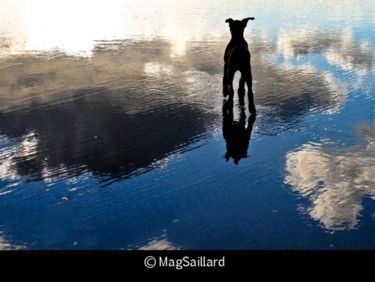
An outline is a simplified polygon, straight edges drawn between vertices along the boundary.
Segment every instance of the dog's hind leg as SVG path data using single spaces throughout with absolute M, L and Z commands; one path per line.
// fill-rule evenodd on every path
M 240 106 L 244 106 L 245 104 L 244 98 L 245 94 L 245 81 L 246 81 L 244 77 L 241 72 L 241 78 L 240 78 L 238 91 L 239 101 Z
M 256 110 L 254 101 L 254 97 L 252 89 L 250 88 L 248 91 L 249 108 L 250 113 L 255 114 L 256 114 Z
M 249 109 L 250 113 L 254 114 L 254 115 L 256 114 L 256 110 L 254 101 L 254 97 L 252 89 L 252 80 L 251 67 L 250 69 L 247 73 L 246 77 L 246 81 L 248 89 L 248 93 Z

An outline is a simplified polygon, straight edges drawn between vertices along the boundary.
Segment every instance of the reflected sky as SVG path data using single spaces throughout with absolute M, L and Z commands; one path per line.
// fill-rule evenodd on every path
M 211 248 L 222 246 L 231 248 L 280 247 L 277 242 L 293 248 L 306 245 L 289 241 L 302 227 L 302 238 L 317 238 L 326 244 L 329 240 L 317 231 L 311 237 L 300 218 L 307 214 L 321 231 L 359 230 L 362 215 L 373 210 L 363 203 L 374 197 L 374 144 L 373 123 L 375 38 L 374 2 L 369 0 L 357 5 L 355 1 L 250 1 L 191 1 L 180 3 L 172 0 L 152 1 L 109 0 L 95 1 L 0 0 L 0 198 L 8 200 L 1 211 L 10 237 L 0 234 L 0 244 L 8 248 L 25 243 L 29 248 L 69 248 L 80 237 L 83 249 L 99 247 L 142 249 Z M 250 16 L 257 18 L 244 30 L 252 56 L 253 87 L 258 114 L 252 133 L 248 158 L 241 161 L 235 170 L 225 159 L 221 92 L 224 50 L 230 35 L 225 19 L 229 17 L 241 19 Z M 178 214 L 190 224 L 170 227 L 169 214 Z M 282 209 L 281 202 L 288 202 L 288 209 L 279 220 L 268 215 L 266 207 L 279 206 L 270 210 L 273 217 Z M 27 224 L 40 218 L 45 213 L 43 225 L 36 228 Z M 38 201 L 43 202 L 60 223 L 38 206 Z M 206 207 L 220 207 L 221 216 L 211 214 Z M 267 246 L 260 238 L 274 233 Z M 30 198 L 39 200 L 16 205 L 19 198 L 25 201 Z M 235 99 L 234 118 L 239 117 L 239 108 Z M 283 190 L 285 186 L 294 192 L 292 197 Z M 76 218 L 84 208 L 85 219 Z M 295 227 L 283 229 L 285 222 Z M 228 223 L 237 226 L 228 231 Z M 112 203 L 106 206 L 101 197 Z M 18 220 L 11 221 L 13 212 Z M 98 187 L 109 188 L 104 193 Z M 310 242 L 314 246 L 328 246 Z
M 170 56 L 174 47 L 166 41 L 159 40 L 143 41 L 117 41 L 102 41 L 96 44 L 91 59 L 79 59 L 58 52 L 51 58 L 47 52 L 39 55 L 25 54 L 3 58 L 4 67 L 0 69 L 1 132 L 6 138 L 3 144 L 14 144 L 4 148 L 4 152 L 18 152 L 14 154 L 2 154 L 4 171 L 3 178 L 29 176 L 36 180 L 45 179 L 45 175 L 75 175 L 89 171 L 121 179 L 140 169 L 151 166 L 158 161 L 181 149 L 198 138 L 202 138 L 207 130 L 219 127 L 221 100 L 219 94 L 222 68 L 220 61 L 223 43 L 202 42 L 189 44 L 183 57 L 179 61 Z M 275 64 L 268 58 L 274 49 L 279 55 L 279 49 L 270 40 L 254 36 L 253 50 L 254 89 L 262 117 L 256 128 L 260 135 L 273 135 L 298 129 L 304 116 L 313 113 L 334 113 L 340 110 L 352 86 L 329 71 L 320 71 L 313 65 L 296 65 L 285 63 Z M 326 44 L 326 38 L 317 34 L 311 40 L 320 46 Z M 21 150 L 29 136 L 33 136 L 33 146 L 26 151 Z M 356 43 L 352 43 L 351 53 L 361 52 Z M 367 72 L 372 65 L 372 57 L 370 52 L 368 56 Z M 341 46 L 340 33 L 333 41 Z M 337 57 L 344 56 L 338 51 Z

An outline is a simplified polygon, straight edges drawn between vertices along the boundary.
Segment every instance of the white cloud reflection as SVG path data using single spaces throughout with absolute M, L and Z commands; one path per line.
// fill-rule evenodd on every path
M 166 232 L 164 231 L 162 236 L 158 238 L 154 238 L 150 240 L 147 244 L 144 245 L 139 247 L 138 250 L 179 250 L 180 248 L 175 244 L 168 240 L 167 237 Z
M 296 56 L 319 53 L 324 49 L 338 41 L 335 35 L 331 35 L 328 31 L 325 32 L 316 28 L 306 28 L 292 32 L 283 28 L 279 30 L 277 44 L 277 53 L 283 55 L 284 57 L 289 59 Z
M 365 78 L 374 72 L 375 51 L 373 49 L 372 44 L 365 39 L 357 39 L 355 33 L 355 27 L 351 26 L 347 26 L 341 30 L 335 29 L 303 28 L 296 31 L 292 31 L 281 28 L 278 35 L 275 50 L 275 54 L 282 57 L 282 62 L 278 66 L 299 69 L 308 69 L 317 71 L 315 76 L 322 76 L 325 80 L 324 84 L 330 89 L 331 97 L 335 100 L 341 102 L 328 109 L 327 113 L 333 113 L 338 111 L 345 100 L 347 94 L 353 91 L 367 88 Z M 306 58 L 317 54 L 322 62 L 314 62 L 313 58 Z M 337 73 L 336 69 L 344 73 L 347 79 L 343 80 Z
M 315 220 L 319 221 L 323 227 L 329 230 L 346 230 L 355 229 L 358 225 L 361 212 L 363 209 L 363 197 L 367 196 L 374 199 L 375 193 L 375 137 L 373 128 L 360 127 L 361 133 L 365 135 L 366 142 L 360 147 L 350 148 L 344 151 L 340 150 L 335 151 L 327 149 L 324 145 L 318 144 L 306 144 L 296 151 L 288 153 L 286 157 L 286 167 L 287 175 L 284 182 L 291 185 L 292 189 L 303 197 L 309 200 L 309 205 L 303 209 L 306 212 Z
M 317 28 L 313 29 L 302 29 L 298 31 L 292 32 L 282 29 L 279 32 L 276 48 L 276 52 L 288 60 L 311 54 L 322 54 L 330 65 L 340 68 L 346 71 L 354 72 L 358 76 L 362 77 L 370 73 L 374 69 L 373 64 L 375 53 L 369 43 L 365 41 L 356 41 L 352 26 L 341 30 L 321 30 Z
M 20 177 L 17 172 L 15 168 L 15 159 L 19 158 L 29 159 L 36 154 L 36 149 L 38 142 L 35 132 L 32 131 L 22 137 L 19 143 L 13 144 L 8 138 L 0 136 L 0 140 L 5 146 L 0 149 L 0 180 L 14 180 Z
M 368 43 L 364 42 L 360 44 L 356 43 L 352 29 L 346 29 L 341 35 L 341 39 L 338 45 L 330 46 L 326 52 L 326 57 L 328 62 L 332 65 L 334 65 L 346 71 L 354 72 L 360 77 L 366 76 L 371 71 L 373 71 L 373 63 L 375 54 L 371 47 Z
M 9 237 L 0 232 L 0 251 L 3 250 L 21 250 L 26 248 L 23 246 L 17 245 L 13 245 L 9 242 L 8 238 Z
M 166 239 L 154 239 L 156 240 L 152 240 L 144 246 L 140 247 L 139 250 L 178 250 L 178 248 Z

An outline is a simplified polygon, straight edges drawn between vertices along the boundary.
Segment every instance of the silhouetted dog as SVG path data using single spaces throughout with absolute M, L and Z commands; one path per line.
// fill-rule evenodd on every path
M 237 164 L 242 158 L 246 158 L 251 136 L 253 125 L 256 119 L 256 115 L 252 114 L 248 119 L 248 123 L 246 127 L 246 117 L 245 110 L 242 108 L 239 121 L 233 121 L 233 106 L 230 101 L 226 101 L 223 106 L 223 136 L 226 142 L 227 151 L 225 155 L 225 158 L 228 162 L 230 158 L 233 158 L 234 163 Z
M 245 81 L 248 88 L 249 112 L 253 114 L 256 114 L 252 88 L 252 78 L 250 60 L 250 53 L 248 49 L 248 45 L 243 36 L 244 30 L 247 25 L 248 20 L 252 20 L 256 19 L 252 17 L 250 18 L 246 18 L 240 21 L 229 18 L 226 21 L 229 25 L 232 37 L 226 48 L 224 56 L 224 61 L 223 94 L 225 98 L 229 93 L 229 100 L 233 100 L 234 91 L 233 84 L 234 75 L 236 71 L 241 71 L 241 77 L 238 92 L 240 105 L 244 107 L 245 85 Z

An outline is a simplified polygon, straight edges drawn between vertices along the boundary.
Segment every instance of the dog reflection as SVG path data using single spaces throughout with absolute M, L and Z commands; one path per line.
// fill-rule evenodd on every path
M 223 136 L 226 142 L 227 151 L 225 155 L 225 158 L 228 162 L 231 157 L 236 165 L 242 158 L 246 158 L 254 122 L 255 122 L 256 118 L 254 114 L 249 116 L 247 126 L 246 125 L 246 115 L 245 111 L 243 107 L 241 107 L 240 119 L 238 121 L 234 121 L 233 116 L 233 105 L 230 101 L 226 101 L 223 106 Z

